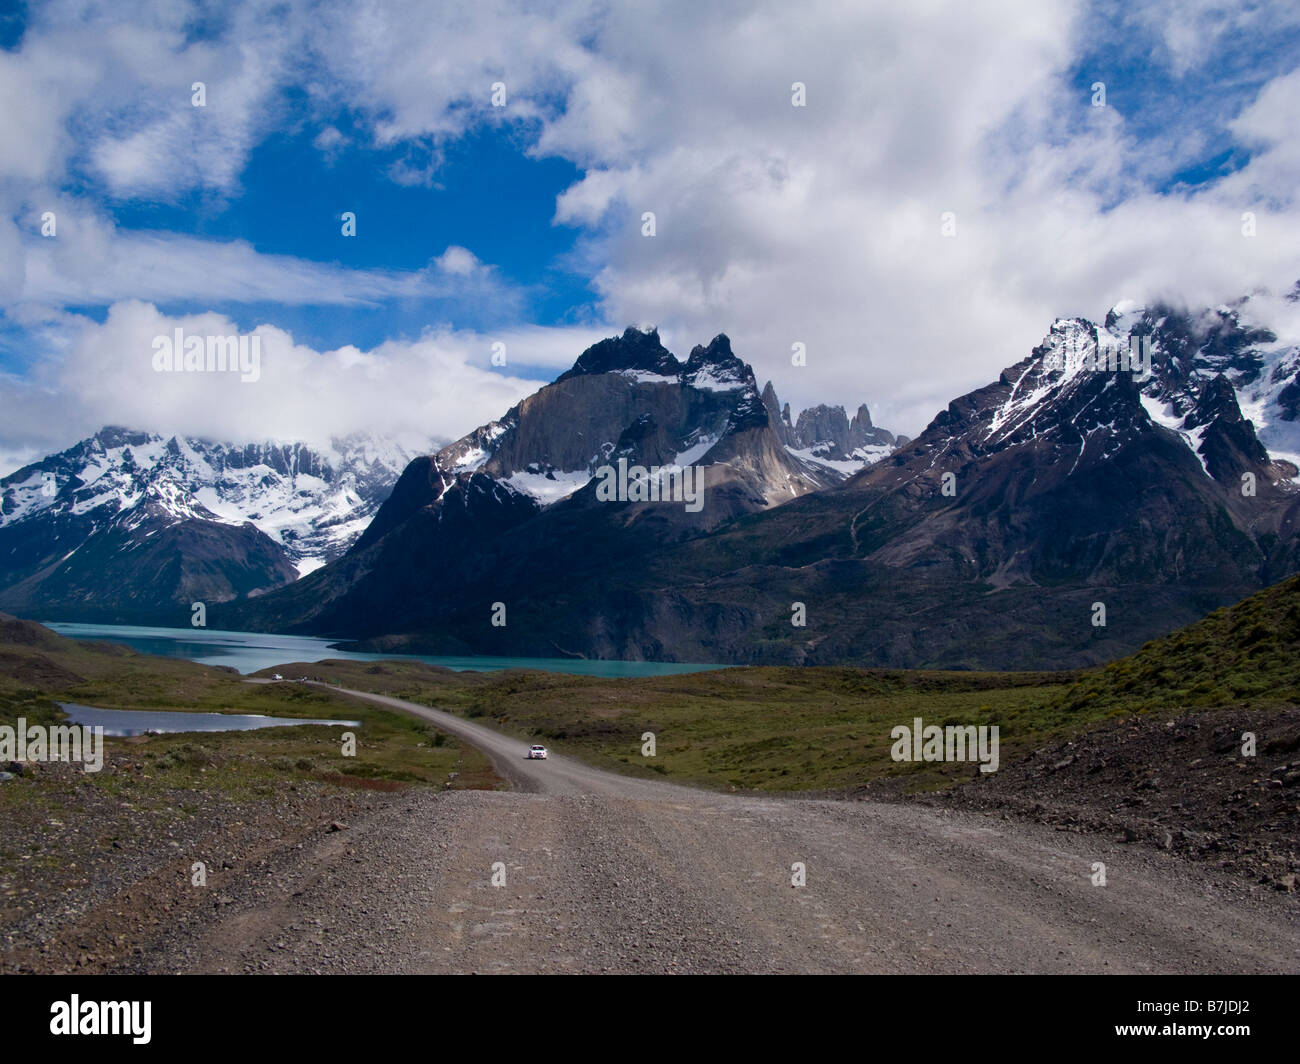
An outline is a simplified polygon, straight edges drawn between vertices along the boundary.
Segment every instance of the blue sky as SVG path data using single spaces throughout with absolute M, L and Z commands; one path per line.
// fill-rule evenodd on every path
M 689 5 L 620 10 L 599 3 L 393 2 L 361 9 L 340 0 L 308 4 L 53 0 L 0 11 L 0 462 L 64 445 L 108 422 L 231 437 L 314 437 L 376 426 L 415 438 L 449 439 L 494 416 L 570 364 L 588 342 L 633 323 L 655 323 L 679 357 L 720 330 L 796 410 L 816 402 L 869 403 L 877 422 L 913 434 L 946 402 L 1024 356 L 1059 314 L 1099 317 L 1118 299 L 1175 298 L 1197 306 L 1296 281 L 1300 13 L 1292 2 L 1150 2 L 938 4 Z M 257 390 L 151 377 L 150 338 L 178 326 L 265 332 L 268 372 Z M 357 213 L 357 236 L 340 235 L 342 211 Z M 958 217 L 955 240 L 939 235 L 944 211 Z M 812 355 L 803 369 L 788 360 L 796 340 Z M 1258 216 L 1258 236 L 1242 239 L 1244 211 Z M 206 83 L 206 107 L 191 106 L 191 82 Z M 45 210 L 57 215 L 57 236 L 40 235 Z M 643 211 L 656 212 L 657 235 L 642 236 Z M 793 82 L 806 85 L 807 107 L 791 106 Z M 493 83 L 507 86 L 507 106 L 492 107 Z M 1096 81 L 1106 83 L 1106 107 L 1090 105 Z M 493 343 L 506 344 L 507 365 L 491 364 Z
M 529 158 L 513 138 L 478 129 L 447 146 L 435 183 L 400 185 L 386 171 L 406 154 L 405 149 L 375 150 L 352 144 L 329 157 L 312 145 L 322 128 L 338 128 L 337 120 L 324 126 L 306 124 L 273 134 L 252 150 L 236 196 L 191 193 L 173 203 L 108 199 L 108 210 L 119 227 L 142 230 L 181 231 L 217 241 L 246 240 L 256 251 L 360 269 L 420 270 L 450 246 L 473 247 L 476 256 L 492 264 L 520 296 L 519 304 L 505 308 L 462 303 L 455 299 L 415 299 L 359 307 L 278 307 L 267 303 L 209 303 L 200 298 L 160 306 L 170 314 L 219 309 L 245 329 L 271 319 L 307 344 L 324 349 L 351 343 L 369 349 L 387 339 L 414 338 L 432 320 L 480 330 L 524 322 L 559 326 L 596 319 L 595 297 L 584 276 L 564 264 L 578 234 L 575 228 L 550 224 L 556 197 L 582 174 L 567 160 Z M 344 210 L 357 215 L 356 237 L 342 236 Z M 79 192 L 100 197 L 107 190 L 85 181 Z

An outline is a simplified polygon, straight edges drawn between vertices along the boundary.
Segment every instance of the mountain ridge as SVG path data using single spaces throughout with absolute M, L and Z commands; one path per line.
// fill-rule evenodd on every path
M 279 595 L 238 611 L 229 623 L 302 628 L 351 635 L 350 626 L 416 622 L 428 604 L 468 598 L 506 564 L 497 550 L 526 549 L 539 568 L 558 573 L 583 561 L 570 555 L 569 545 L 595 538 L 602 542 L 595 555 L 647 553 L 706 534 L 738 516 L 775 507 L 844 479 L 844 473 L 794 455 L 779 435 L 749 366 L 735 355 L 725 334 L 694 348 L 683 363 L 666 351 L 654 330 L 631 329 L 589 347 L 567 371 L 493 421 L 410 465 L 368 529 L 341 562 L 309 576 Z M 698 469 L 708 504 L 699 514 L 686 507 L 631 501 L 608 504 L 597 499 L 597 469 L 620 462 L 644 469 L 691 465 Z M 439 564 L 430 551 L 455 560 L 454 566 Z M 518 578 L 538 583 L 537 571 Z
M 214 603 L 259 594 L 285 584 L 343 554 L 368 523 L 411 455 L 395 444 L 357 433 L 322 447 L 298 442 L 228 443 L 108 426 L 98 433 L 0 479 L 0 602 L 10 609 L 97 620 L 179 621 L 188 625 L 192 602 Z
M 598 512 L 580 491 L 485 542 L 471 570 L 441 587 L 437 604 L 404 605 L 381 623 L 341 609 L 303 629 L 334 635 L 360 635 L 368 648 L 530 655 L 560 652 L 599 657 L 752 663 L 1021 668 L 1050 659 L 1063 667 L 1096 664 L 1238 599 L 1297 568 L 1295 468 L 1264 450 L 1229 375 L 1260 361 L 1252 347 L 1262 338 L 1228 315 L 1191 337 L 1201 345 L 1172 359 L 1186 322 L 1164 311 L 1145 324 L 1058 318 L 1042 343 L 988 384 L 953 400 L 920 435 L 849 478 L 768 507 L 755 507 L 690 536 L 642 535 L 661 515 L 618 505 Z M 1107 353 L 1135 337 L 1151 336 L 1153 373 L 1105 370 Z M 753 388 L 775 446 L 780 444 L 775 396 Z M 486 619 L 493 601 L 510 607 L 508 625 L 493 628 Z M 1159 404 L 1183 396 L 1176 425 Z M 409 546 L 391 554 L 384 565 L 400 571 Z M 798 602 L 808 615 L 803 627 L 790 624 Z M 1256 480 L 1253 494 L 1242 490 L 1246 473 Z

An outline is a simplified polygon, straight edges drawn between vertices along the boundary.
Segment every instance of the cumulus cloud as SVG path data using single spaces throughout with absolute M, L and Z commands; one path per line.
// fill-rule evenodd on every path
M 474 254 L 464 247 L 454 245 L 448 247 L 444 253 L 435 259 L 436 266 L 445 273 L 460 276 L 472 276 L 480 272 L 484 269 L 483 265 Z
M 1079 53 L 1083 6 L 1006 3 L 996 9 L 919 5 L 842 9 L 772 7 L 738 20 L 700 8 L 661 23 L 648 12 L 624 8 L 603 27 L 602 55 L 640 80 L 630 94 L 641 103 L 634 122 L 619 122 L 624 93 L 613 96 L 603 122 L 570 113 L 549 126 L 541 143 L 582 156 L 622 160 L 594 169 L 557 204 L 557 221 L 589 227 L 598 288 L 610 320 L 656 320 L 678 334 L 730 333 L 739 350 L 797 406 L 833 396 L 870 401 L 882 422 L 913 433 L 951 398 L 1025 355 L 1059 314 L 1099 317 L 1119 298 L 1219 301 L 1261 286 L 1291 284 L 1297 215 L 1276 193 L 1293 191 L 1287 84 L 1271 84 L 1242 118 L 1237 132 L 1254 137 L 1258 155 L 1231 181 L 1197 191 L 1157 192 L 1150 180 L 1192 162 L 1165 149 L 1156 161 L 1116 107 L 1098 108 L 1067 78 Z M 1241 214 L 1259 210 L 1258 237 L 1242 238 Z M 807 108 L 792 107 L 788 89 L 795 80 L 807 84 Z M 793 342 L 807 344 L 808 367 L 789 365 Z M 672 49 L 668 37 L 679 34 L 708 50 Z M 656 213 L 656 236 L 642 236 L 641 215 Z M 1180 68 L 1194 60 L 1184 49 L 1174 56 Z M 940 235 L 948 211 L 952 236 Z
M 277 116 L 278 93 L 293 86 L 325 127 L 316 144 L 326 155 L 338 147 L 337 112 L 356 118 L 348 138 L 403 152 L 390 175 L 402 183 L 435 181 L 445 145 L 471 131 L 493 130 L 534 155 L 568 158 L 584 172 L 555 204 L 554 222 L 579 228 L 581 240 L 564 264 L 588 272 L 605 322 L 656 322 L 678 353 L 722 331 L 791 404 L 868 401 L 879 423 L 914 434 L 951 398 L 1023 357 L 1059 314 L 1098 317 L 1118 299 L 1218 302 L 1258 288 L 1286 290 L 1295 280 L 1298 77 L 1276 45 L 1299 19 L 1293 2 L 1119 2 L 845 3 L 706 5 L 680 0 L 654 6 L 469 0 L 437 5 L 327 0 L 310 6 L 235 5 L 224 31 L 196 40 L 185 29 L 196 8 L 139 5 L 126 28 L 91 6 L 50 4 L 18 52 L 0 55 L 0 93 L 41 94 L 35 121 L 3 109 L 0 175 L 34 186 L 70 170 L 95 174 L 119 196 L 164 196 L 210 187 L 235 195 L 243 162 Z M 513 327 L 511 289 L 468 248 L 449 247 L 422 272 L 347 271 L 182 235 L 137 234 L 90 223 L 67 252 L 22 243 L 0 226 L 0 289 L 39 306 L 192 297 L 239 300 L 379 301 L 434 292 L 500 297 L 502 327 Z M 418 348 L 456 380 L 480 380 L 451 328 L 442 336 L 351 355 L 311 352 L 312 364 L 355 384 L 382 359 L 415 373 Z M 1111 49 L 1107 107 L 1092 107 L 1083 64 Z M 581 330 L 550 330 L 541 349 L 558 369 L 577 355 Z M 1246 161 L 1224 176 L 1198 184 L 1179 175 L 1231 151 Z M 222 159 L 161 172 L 152 162 L 173 151 L 213 151 Z M 210 80 L 207 114 L 186 110 L 190 80 Z M 396 403 L 432 416 L 422 391 L 398 389 Z M 490 106 L 493 83 L 507 87 L 508 107 Z M 807 367 L 791 366 L 790 346 L 807 345 Z M 1241 215 L 1257 214 L 1256 237 L 1242 236 Z M 794 82 L 805 86 L 807 106 L 791 106 Z M 656 235 L 642 236 L 644 212 L 655 212 Z M 355 409 L 370 414 L 361 387 Z M 285 336 L 275 349 L 300 350 Z
M 61 355 L 42 363 L 29 379 L 5 381 L 7 426 L 0 454 L 12 463 L 68 445 L 108 424 L 240 442 L 274 439 L 321 442 L 353 432 L 380 432 L 416 446 L 453 439 L 496 417 L 543 383 L 519 374 L 541 366 L 554 370 L 572 363 L 574 354 L 604 334 L 599 330 L 523 328 L 491 335 L 437 328 L 412 341 L 389 341 L 365 352 L 351 345 L 328 351 L 315 351 L 275 326 L 261 325 L 242 335 L 259 338 L 260 371 L 255 381 L 244 381 L 234 372 L 159 372 L 154 366 L 155 340 L 181 330 L 184 337 L 241 336 L 239 326 L 217 313 L 169 316 L 147 302 L 127 301 L 112 305 L 103 324 L 59 313 L 28 317 L 28 325 L 56 327 L 63 338 Z M 505 366 L 493 365 L 494 344 L 504 344 Z

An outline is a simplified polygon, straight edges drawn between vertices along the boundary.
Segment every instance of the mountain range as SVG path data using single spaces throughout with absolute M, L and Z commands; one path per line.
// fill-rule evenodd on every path
M 626 333 L 586 352 L 569 372 L 490 426 L 409 467 L 367 531 L 343 558 L 277 593 L 229 607 L 230 625 L 348 637 L 368 649 L 725 662 L 1003 668 L 1083 665 L 1110 659 L 1297 570 L 1295 465 L 1287 455 L 1296 417 L 1297 351 L 1249 320 L 1244 303 L 1194 312 L 1167 306 L 1115 307 L 1100 324 L 1077 317 L 1055 321 L 1042 343 L 988 384 L 956 399 L 917 437 L 837 483 L 782 437 L 790 427 L 722 337 L 671 363 L 653 334 Z M 704 465 L 709 502 L 697 516 L 665 503 L 601 500 L 589 478 L 593 462 L 621 458 L 643 466 L 690 461 Z M 564 498 L 544 507 L 517 486 L 536 477 L 563 483 Z M 1151 372 L 1122 367 L 1118 355 L 1146 350 Z
M 483 531 L 510 528 L 562 500 L 589 482 L 601 462 L 622 457 L 654 464 L 698 464 L 708 452 L 710 506 L 697 517 L 675 515 L 680 536 L 715 527 L 730 518 L 829 486 L 889 453 L 896 437 L 872 425 L 865 405 L 850 419 L 842 407 L 816 406 L 791 423 L 788 404 L 781 413 L 771 383 L 760 394 L 749 367 L 733 355 L 724 336 L 680 364 L 662 345 L 656 332 L 631 329 L 584 352 L 571 370 L 488 425 L 424 457 L 378 435 L 355 435 L 321 447 L 300 442 L 222 443 L 112 427 L 0 480 L 0 607 L 33 616 L 103 622 L 188 624 L 192 602 L 213 604 L 262 596 L 370 544 L 443 493 L 468 500 L 461 515 L 447 515 L 457 534 L 434 539 L 449 559 L 471 553 Z
M 360 535 L 414 454 L 391 442 L 368 436 L 352 436 L 319 448 L 300 443 L 229 444 L 109 427 L 61 452 L 24 467 L 0 481 L 0 595 L 6 607 L 33 615 L 100 621 L 177 622 L 196 600 L 211 603 L 263 592 L 285 584 L 343 554 Z
M 211 627 L 319 634 L 375 650 L 756 663 L 1004 668 L 1084 665 L 1116 657 L 1300 569 L 1296 534 L 1300 437 L 1300 349 L 1279 343 L 1246 300 L 1205 310 L 1119 304 L 1100 321 L 1057 319 L 1040 345 L 988 384 L 953 400 L 914 441 L 873 426 L 867 407 L 814 406 L 795 417 L 720 335 L 679 361 L 653 331 L 630 328 L 585 350 L 569 370 L 489 423 L 437 450 L 414 455 L 371 436 L 335 441 L 326 449 L 279 443 L 237 446 L 111 428 L 0 481 L 0 608 L 47 618 L 185 624 L 193 601 L 207 602 Z M 702 506 L 669 500 L 674 469 L 698 473 Z M 615 479 L 626 492 L 612 499 L 601 487 Z

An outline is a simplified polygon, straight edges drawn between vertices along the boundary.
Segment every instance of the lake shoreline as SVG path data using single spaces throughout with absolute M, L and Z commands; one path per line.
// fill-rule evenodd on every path
M 516 669 L 611 678 L 659 677 L 722 669 L 726 665 L 557 658 L 528 658 L 473 656 L 443 656 L 346 650 L 340 645 L 348 641 L 304 636 L 197 628 L 193 629 L 129 625 L 86 624 L 43 620 L 42 625 L 61 635 L 81 641 L 99 641 L 116 643 L 144 653 L 183 659 L 210 666 L 233 668 L 243 676 L 290 662 L 313 663 L 326 660 L 374 662 L 383 661 L 417 662 L 458 672 L 490 672 Z

